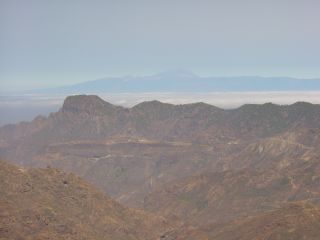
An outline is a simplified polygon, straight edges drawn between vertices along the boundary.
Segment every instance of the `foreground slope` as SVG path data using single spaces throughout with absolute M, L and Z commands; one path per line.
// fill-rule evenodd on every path
M 256 239 L 285 240 L 298 240 L 302 239 L 315 240 L 319 238 L 320 234 L 320 209 L 310 205 L 301 203 L 303 204 L 292 204 L 271 212 L 268 212 L 260 216 L 249 219 L 235 224 L 230 227 L 223 230 L 223 233 L 217 235 L 212 239 L 223 240 L 235 240 Z
M 157 239 L 166 228 L 166 224 L 164 220 L 139 211 L 128 209 L 115 202 L 76 176 L 54 169 L 36 169 L 28 170 L 0 161 L 0 239 L 73 239 L 78 240 L 83 239 Z
M 186 227 L 167 234 L 164 239 L 187 240 L 194 240 L 192 239 L 202 240 L 267 240 L 318 240 L 320 235 L 320 209 L 312 205 L 301 202 L 297 203 L 287 204 L 275 210 L 269 211 L 254 217 L 248 217 L 235 221 L 223 226 L 212 226 L 208 225 L 197 228 Z

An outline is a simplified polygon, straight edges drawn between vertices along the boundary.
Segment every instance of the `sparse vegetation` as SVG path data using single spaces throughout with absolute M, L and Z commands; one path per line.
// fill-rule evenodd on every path
M 0 128 L 0 156 L 15 162 L 23 162 L 25 166 L 48 168 L 29 170 L 2 165 L 7 172 L 2 173 L 1 189 L 8 190 L 0 197 L 4 212 L 0 210 L 0 217 L 9 213 L 12 218 L 3 218 L 5 228 L 0 228 L 0 233 L 15 239 L 21 237 L 20 233 L 32 238 L 37 236 L 42 239 L 50 236 L 54 239 L 80 239 L 83 235 L 94 239 L 152 239 L 157 238 L 166 239 L 213 239 L 217 240 L 252 239 L 268 236 L 272 240 L 301 238 L 300 232 L 293 230 L 301 228 L 313 240 L 319 223 L 309 218 L 308 211 L 317 216 L 320 196 L 319 182 L 320 106 L 308 104 L 301 114 L 301 104 L 282 106 L 272 104 L 256 105 L 251 104 L 232 110 L 225 110 L 201 103 L 176 106 L 155 101 L 144 103 L 130 109 L 114 106 L 94 96 L 76 96 L 67 99 L 62 109 L 46 118 L 23 124 Z M 107 197 L 72 174 L 66 174 L 54 168 L 60 168 L 80 175 L 127 206 L 138 207 L 157 216 L 151 216 L 145 212 L 127 209 Z M 296 201 L 310 202 L 316 205 L 310 208 Z M 301 218 L 311 225 L 310 229 L 301 225 Z M 295 214 L 290 222 L 282 214 L 291 214 Z M 299 204 L 294 207 L 285 208 L 288 203 Z M 174 226 L 167 232 L 168 224 Z M 254 228 L 263 228 L 259 232 Z M 274 222 L 270 216 L 276 217 Z

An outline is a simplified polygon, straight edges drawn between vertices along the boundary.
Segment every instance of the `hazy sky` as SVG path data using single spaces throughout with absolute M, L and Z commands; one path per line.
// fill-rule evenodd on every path
M 170 0 L 24 0 L 0 0 L 0 89 L 22 89 L 70 84 L 110 76 L 151 74 L 165 70 L 179 68 L 191 70 L 200 75 L 225 76 L 243 75 L 282 76 L 313 78 L 320 77 L 320 0 Z

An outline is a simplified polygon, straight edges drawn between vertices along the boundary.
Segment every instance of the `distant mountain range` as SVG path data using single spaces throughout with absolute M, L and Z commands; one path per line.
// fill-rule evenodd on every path
M 252 76 L 230 77 L 201 77 L 191 72 L 182 70 L 175 70 L 148 76 L 134 77 L 133 76 L 104 78 L 92 81 L 89 81 L 73 85 L 54 88 L 42 89 L 29 91 L 26 93 L 51 94 L 61 94 L 106 93 L 121 93 L 128 92 L 132 93 L 141 92 L 205 92 L 244 91 L 311 91 L 320 90 L 320 79 L 300 79 L 285 77 L 266 77 Z

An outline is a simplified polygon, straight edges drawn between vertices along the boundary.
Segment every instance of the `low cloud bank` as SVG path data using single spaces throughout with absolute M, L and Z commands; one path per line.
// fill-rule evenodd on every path
M 245 104 L 253 103 L 258 104 L 262 104 L 267 102 L 271 102 L 277 104 L 291 104 L 299 101 L 303 101 L 318 104 L 320 104 L 320 92 L 316 91 L 317 92 L 223 92 L 201 93 L 150 93 L 130 94 L 132 93 L 124 94 L 116 94 L 112 95 L 108 94 L 99 95 L 104 99 L 112 103 L 124 106 L 132 106 L 144 101 L 157 100 L 168 103 L 178 104 L 182 104 L 198 102 L 203 102 L 223 108 L 235 108 Z

